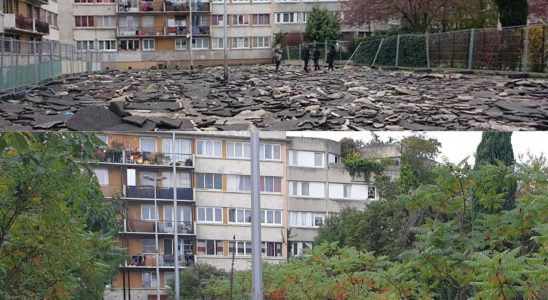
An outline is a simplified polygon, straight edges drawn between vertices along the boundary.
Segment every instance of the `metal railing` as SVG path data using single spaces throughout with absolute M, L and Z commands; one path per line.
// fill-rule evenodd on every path
M 171 267 L 175 266 L 175 255 L 171 254 L 159 254 L 158 259 L 159 263 L 157 264 L 156 254 L 138 254 L 136 255 L 132 255 L 126 267 L 156 267 L 156 265 L 163 267 Z M 195 262 L 195 257 L 192 253 L 187 255 L 178 255 L 179 267 L 187 267 L 193 265 Z
M 174 161 L 177 167 L 194 167 L 194 154 L 171 153 L 153 152 L 127 150 L 99 149 L 93 154 L 93 158 L 96 162 L 120 164 L 132 164 L 158 166 L 172 166 Z
M 122 36 L 126 37 L 131 36 L 131 37 L 154 36 L 161 36 L 176 35 L 185 36 L 188 32 L 186 26 L 161 26 L 157 27 L 118 27 L 118 36 Z
M 157 223 L 153 220 L 142 220 L 124 219 L 123 226 L 122 228 L 124 233 L 156 233 L 154 232 L 162 233 L 173 234 L 175 231 L 175 226 L 177 223 L 177 230 L 178 234 L 187 235 L 193 235 L 195 232 L 195 222 L 191 221 L 181 221 L 175 222 L 171 220 L 159 220 Z
M 126 198 L 139 199 L 154 199 L 154 186 L 127 186 L 125 189 L 125 194 Z M 161 200 L 173 200 L 173 187 L 156 187 L 156 199 Z M 193 189 L 191 188 L 176 188 L 176 199 L 179 200 L 194 201 Z
M 472 70 L 486 70 L 536 72 L 548 72 L 547 60 L 548 56 L 548 24 L 537 24 L 518 27 L 473 29 L 461 31 L 425 34 L 411 34 L 381 37 L 372 37 L 364 39 L 356 48 L 351 59 L 356 65 L 403 67 L 443 68 L 450 68 Z
M 167 1 L 159 1 L 129 0 L 119 0 L 117 6 L 117 12 L 120 13 L 152 12 L 190 12 L 190 2 L 192 1 L 192 12 L 210 12 L 211 8 L 209 1 L 198 0 L 188 0 L 184 2 L 174 2 L 166 0 Z
M 329 48 L 332 46 L 336 47 L 335 60 L 344 61 L 349 59 L 352 53 L 348 51 L 352 42 L 346 41 L 323 41 L 325 42 L 317 43 L 301 44 L 297 46 L 286 46 L 282 48 L 282 56 L 284 60 L 302 60 L 303 46 L 308 45 L 310 49 L 310 61 L 312 64 L 313 58 L 313 53 L 317 44 L 320 51 L 320 60 L 322 63 L 326 61 Z

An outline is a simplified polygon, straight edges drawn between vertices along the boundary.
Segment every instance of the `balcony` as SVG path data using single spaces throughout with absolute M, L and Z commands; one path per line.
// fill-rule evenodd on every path
M 20 30 L 29 33 L 40 35 L 45 35 L 49 34 L 49 24 L 45 22 L 29 17 L 25 17 L 21 15 L 9 14 L 4 14 L 4 25 L 5 29 Z
M 130 258 L 129 264 L 126 265 L 126 267 L 142 268 L 155 268 L 157 264 L 156 254 L 140 254 L 136 255 L 132 255 Z M 175 267 L 175 255 L 171 254 L 159 254 L 158 259 L 159 263 L 158 264 L 159 267 Z M 195 262 L 195 255 L 191 252 L 185 255 L 178 255 L 179 263 L 179 267 L 187 267 L 192 266 Z
M 177 167 L 193 168 L 194 155 L 190 154 L 183 154 L 177 153 L 173 154 L 169 153 L 149 152 L 145 152 L 134 150 L 123 150 L 103 149 L 99 149 L 93 154 L 92 159 L 96 162 L 100 163 L 121 164 L 141 165 L 148 166 L 167 166 L 171 167 L 174 160 Z
M 125 191 L 125 198 L 142 199 L 154 199 L 154 186 L 126 186 Z M 176 188 L 176 200 L 189 201 L 194 201 L 194 193 L 192 188 Z M 156 187 L 156 200 L 173 200 L 173 187 Z
M 123 37 L 143 37 L 148 36 L 146 37 L 161 36 L 186 36 L 188 31 L 186 26 L 164 26 L 160 27 L 118 27 L 118 36 Z
M 117 13 L 151 13 L 190 12 L 190 1 L 185 1 L 184 3 L 160 0 L 118 0 Z M 192 12 L 210 12 L 211 6 L 208 0 L 192 0 Z
M 159 220 L 157 223 L 153 220 L 141 220 L 123 219 L 123 227 L 122 229 L 124 233 L 127 233 L 152 234 L 156 232 L 156 229 L 159 234 L 174 234 L 176 222 L 168 220 Z M 194 235 L 196 231 L 195 229 L 196 225 L 193 221 L 177 221 L 177 233 L 180 235 Z

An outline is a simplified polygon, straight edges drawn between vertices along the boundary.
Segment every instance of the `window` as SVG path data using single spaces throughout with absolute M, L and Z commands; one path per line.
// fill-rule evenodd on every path
M 238 14 L 236 15 L 232 15 L 232 24 L 233 26 L 242 25 L 249 25 L 249 15 L 242 15 Z
M 94 48 L 94 41 L 88 40 L 90 41 L 76 41 L 76 46 L 77 51 L 86 51 L 93 50 Z
M 368 199 L 376 199 L 376 187 L 368 187 Z
M 116 25 L 115 16 L 97 16 L 97 27 L 106 28 L 112 28 L 116 27 Z
M 304 253 L 307 249 L 311 249 L 313 247 L 313 243 L 311 242 L 291 242 L 291 254 L 294 256 L 299 256 L 304 254 Z
M 156 152 L 156 140 L 155 138 L 143 137 L 141 138 L 140 139 L 140 147 L 142 152 Z
M 199 207 L 198 210 L 198 222 L 222 223 L 223 219 L 222 210 L 221 208 L 213 208 Z
M 351 188 L 352 186 L 348 184 L 346 184 L 342 187 L 344 188 L 343 193 L 344 191 L 343 197 L 346 198 L 351 198 Z
M 240 256 L 247 255 L 251 255 L 252 253 L 252 246 L 251 242 L 247 241 L 229 241 L 229 253 L 231 254 L 235 252 L 236 251 L 235 255 Z
M 212 49 L 224 49 L 224 38 L 212 38 Z
M 228 210 L 229 216 L 229 223 L 251 223 L 251 210 L 247 209 L 239 209 L 231 208 Z
M 227 191 L 249 192 L 251 191 L 251 187 L 250 176 L 248 175 L 228 175 L 227 182 Z
M 94 27 L 94 16 L 75 16 L 75 27 Z
M 294 196 L 300 197 L 321 198 L 325 198 L 325 183 L 321 182 L 289 182 L 289 195 Z
M 221 145 L 222 145 L 221 141 L 209 140 L 198 140 L 196 146 L 197 144 L 197 155 L 199 156 L 210 157 L 220 157 L 222 156 L 221 149 Z
M 103 142 L 103 143 L 108 144 L 108 136 L 106 135 L 97 134 L 96 137 Z
M 108 170 L 106 169 L 95 169 L 94 171 L 99 183 L 99 185 L 104 186 L 108 186 L 109 182 Z
M 204 173 L 196 173 L 196 187 L 200 189 L 208 189 L 221 190 L 222 188 L 222 175 L 220 174 Z
M 99 50 L 102 51 L 116 51 L 116 40 L 100 40 L 99 43 Z
M 223 23 L 224 15 L 212 15 L 212 26 L 224 26 L 224 21 Z
M 234 49 L 238 49 L 249 48 L 249 38 L 247 37 L 233 37 L 232 39 L 231 37 L 232 48 Z
M 264 192 L 269 192 L 280 193 L 281 191 L 281 179 L 280 177 L 262 176 L 261 179 L 261 191 Z
M 281 211 L 277 210 L 262 210 L 261 213 L 261 223 L 264 224 L 277 225 L 281 225 Z
M 323 153 L 314 153 L 314 166 L 317 167 L 323 167 Z
M 276 242 L 262 242 L 262 255 L 268 257 L 281 257 L 282 255 L 282 243 Z
M 252 19 L 253 21 L 253 25 L 269 25 L 270 23 L 270 14 L 254 14 Z
M 275 16 L 276 19 L 276 23 L 298 23 L 299 21 L 299 13 L 297 12 L 293 12 L 291 13 L 276 13 Z
M 207 38 L 194 38 L 192 41 L 192 45 L 193 49 L 209 49 L 209 39 Z
M 142 239 L 141 242 L 141 251 L 143 254 L 152 253 L 156 253 L 156 247 L 155 240 L 153 239 Z
M 143 51 L 154 51 L 155 49 L 155 40 L 153 39 L 144 39 L 143 42 Z
M 141 220 L 150 221 L 154 221 L 155 219 L 155 206 L 153 205 L 143 205 L 145 204 L 141 205 Z
M 307 183 L 303 182 L 301 185 L 302 190 L 301 194 L 304 196 L 309 196 L 309 183 Z
M 245 158 L 249 159 L 250 157 L 250 143 L 238 142 L 227 142 L 227 157 L 230 158 Z
M 157 282 L 156 273 L 154 272 L 143 272 L 142 275 L 142 287 L 145 288 L 153 288 L 157 287 Z
M 223 241 L 211 240 L 198 240 L 197 245 L 198 245 L 197 250 L 198 254 L 205 255 L 217 255 L 221 256 L 224 255 L 224 243 Z
M 177 38 L 179 39 L 175 39 L 175 50 L 186 50 L 187 48 L 187 39 L 185 38 Z
M 253 47 L 256 48 L 270 48 L 270 38 L 268 37 L 254 37 L 253 40 Z
M 260 159 L 263 160 L 281 160 L 281 145 L 279 144 L 261 144 L 260 147 Z
M 131 40 L 121 40 L 120 43 L 120 49 L 123 50 L 128 50 L 132 51 L 135 50 L 139 50 L 140 48 L 139 40 L 133 39 Z
M 325 215 L 324 213 L 304 212 L 290 212 L 290 226 L 299 227 L 317 227 L 322 226 L 324 221 Z
M 174 282 L 175 275 L 174 272 L 164 272 L 164 284 L 166 287 L 171 286 Z

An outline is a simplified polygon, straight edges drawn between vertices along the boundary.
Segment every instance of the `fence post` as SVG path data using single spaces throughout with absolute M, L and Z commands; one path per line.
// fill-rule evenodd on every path
M 427 68 L 430 69 L 431 67 L 431 63 L 429 47 L 429 33 L 427 32 L 426 31 L 425 36 L 426 50 Z
M 40 61 L 38 57 L 40 56 L 38 46 L 38 41 L 34 41 L 34 47 L 33 47 L 35 51 L 34 52 L 33 58 L 34 72 L 34 83 L 38 83 L 40 81 L 39 76 L 38 68 L 39 66 L 39 61 Z
M 16 71 L 17 65 L 14 64 L 14 56 L 15 52 L 14 45 L 14 41 L 11 37 L 10 39 L 10 70 L 11 68 L 12 72 L 10 72 L 9 76 L 11 79 L 11 88 L 14 89 L 16 76 Z
M 50 48 L 50 66 L 51 78 L 55 77 L 54 76 L 54 68 L 53 57 L 54 59 L 53 50 L 54 52 L 53 45 L 53 41 L 51 41 L 49 42 Z
M 5 39 L 4 37 L 0 37 L 0 42 L 1 42 L 0 46 L 1 50 L 0 61 L 0 90 L 5 88 L 4 68 L 4 64 L 5 46 Z
M 380 43 L 379 46 L 379 47 L 375 55 L 374 59 L 372 63 L 372 66 L 374 66 L 376 62 L 378 55 L 382 47 L 384 40 L 384 38 L 382 38 Z
M 287 44 L 286 46 L 287 60 L 289 61 L 290 60 L 290 56 L 289 47 Z
M 396 54 L 395 63 L 395 67 L 399 67 L 399 58 L 400 42 L 400 36 L 398 33 L 397 37 Z
M 14 77 L 16 78 L 15 85 L 13 87 L 15 92 L 15 88 L 18 83 L 19 79 L 19 58 L 21 50 L 21 44 L 19 44 L 19 48 L 17 52 L 14 54 L 16 54 L 15 59 L 16 62 L 15 63 L 16 66 L 15 71 L 16 76 Z M 21 43 L 20 41 L 19 43 Z
M 468 70 L 471 71 L 473 67 L 473 57 L 474 45 L 474 41 L 475 29 L 471 29 L 470 34 L 469 48 L 468 59 Z
M 522 67 L 522 72 L 526 72 L 528 71 L 529 51 L 529 46 L 528 48 L 529 40 L 529 27 L 527 24 L 524 29 L 523 47 Z
M 301 60 L 302 48 L 302 44 L 299 44 L 299 49 L 298 53 L 299 51 L 298 56 L 299 60 Z
M 324 42 L 324 61 L 327 61 L 327 56 L 328 46 L 328 42 L 326 39 Z

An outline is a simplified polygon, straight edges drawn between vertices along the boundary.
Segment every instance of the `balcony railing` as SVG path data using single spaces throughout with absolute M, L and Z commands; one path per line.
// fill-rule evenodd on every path
M 132 255 L 128 264 L 127 267 L 156 267 L 157 261 L 156 254 L 139 254 L 137 255 Z M 158 259 L 158 266 L 163 267 L 171 267 L 175 266 L 175 255 L 169 254 L 159 254 Z M 185 267 L 192 266 L 195 262 L 195 256 L 190 253 L 186 255 L 178 255 L 179 263 L 179 267 Z
M 193 235 L 195 232 L 195 223 L 192 221 L 180 221 L 176 222 L 169 220 L 159 220 L 157 223 L 153 220 L 140 220 L 124 219 L 123 230 L 126 233 L 154 233 L 156 232 L 164 234 L 164 233 L 171 234 L 175 233 L 175 226 L 177 223 L 177 230 L 178 234 L 189 235 Z
M 164 26 L 160 27 L 118 27 L 118 35 L 121 36 L 186 36 L 188 31 L 186 26 Z
M 147 152 L 127 150 L 98 149 L 93 155 L 93 159 L 99 162 L 121 164 L 134 164 L 141 165 L 164 166 L 172 166 L 173 161 L 175 161 L 177 167 L 193 167 L 194 158 L 192 154 L 185 154 L 177 153 L 173 154 L 169 153 Z
M 190 12 L 190 4 L 192 4 L 192 12 L 211 12 L 211 6 L 209 0 L 189 0 L 182 3 L 165 0 L 166 1 L 160 0 L 118 0 L 117 11 L 119 13 L 149 12 Z
M 126 198 L 147 199 L 154 199 L 154 186 L 126 186 L 125 193 Z M 156 187 L 156 199 L 163 200 L 173 200 L 173 188 L 169 187 Z M 194 200 L 193 189 L 191 188 L 176 188 L 176 200 L 186 200 L 190 201 Z
M 29 17 L 25 17 L 21 15 L 7 14 L 4 17 L 4 27 L 9 28 L 13 28 L 41 34 L 49 34 L 49 24 L 40 20 Z

